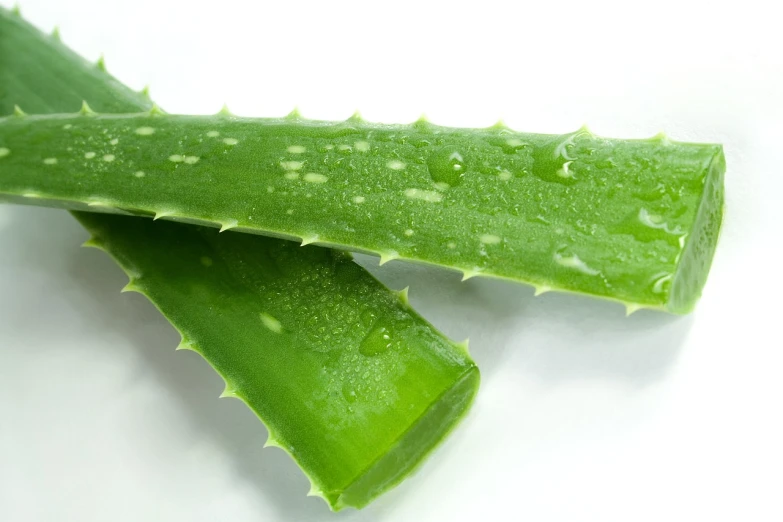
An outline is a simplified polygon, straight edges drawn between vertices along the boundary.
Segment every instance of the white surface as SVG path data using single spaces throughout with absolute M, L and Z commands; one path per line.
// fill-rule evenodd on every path
M 502 116 L 511 127 L 528 131 L 567 132 L 587 121 L 597 134 L 644 138 L 664 129 L 676 139 L 722 142 L 727 154 L 727 218 L 711 275 L 697 312 L 682 318 L 644 311 L 626 319 L 620 306 L 566 295 L 532 296 L 532 288 L 476 279 L 461 284 L 456 274 L 393 263 L 380 269 L 368 258 L 362 262 L 395 289 L 410 284 L 413 306 L 457 340 L 470 335 L 472 352 L 483 371 L 482 390 L 468 419 L 417 475 L 361 512 L 330 513 L 322 500 L 306 496 L 308 482 L 280 449 L 262 449 L 266 430 L 239 401 L 217 400 L 223 383 L 195 353 L 173 351 L 179 337 L 142 296 L 117 292 L 127 280 L 102 252 L 77 247 L 87 236 L 65 212 L 0 206 L 0 519 L 4 521 L 293 521 L 316 520 L 401 521 L 517 520 L 542 521 L 781 520 L 783 358 L 780 332 L 781 238 L 783 80 L 779 18 L 756 2 L 539 2 L 535 3 L 313 2 L 25 0 L 22 12 L 43 29 L 60 23 L 64 41 L 91 60 L 104 51 L 110 71 L 136 89 L 150 82 L 154 99 L 171 112 L 213 113 L 225 102 L 239 115 L 282 116 L 297 103 L 306 117 L 346 118 L 357 106 L 369 120 L 407 123 L 425 111 L 435 123 L 484 126 Z

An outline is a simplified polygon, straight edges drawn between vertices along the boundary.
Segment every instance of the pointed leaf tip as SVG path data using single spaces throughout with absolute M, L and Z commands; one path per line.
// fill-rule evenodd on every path
M 16 16 L 21 17 L 21 9 L 19 4 L 18 3 L 14 5 L 11 10 L 11 13 Z
M 418 119 L 413 122 L 412 126 L 421 128 L 430 126 L 432 124 L 431 123 L 427 117 L 426 114 L 422 113 Z
M 231 220 L 224 223 L 221 223 L 221 226 L 219 230 L 221 233 L 226 231 L 237 227 L 239 222 L 235 220 Z
M 237 398 L 236 391 L 231 389 L 229 389 L 228 385 L 227 385 L 219 396 L 219 398 Z
M 294 108 L 289 114 L 285 116 L 285 119 L 290 120 L 298 120 L 302 119 L 302 115 L 301 114 L 298 107 L 294 107 Z
M 165 111 L 162 110 L 157 104 L 158 103 L 154 103 L 148 112 L 149 116 L 160 116 L 165 114 Z
M 131 279 L 121 290 L 121 293 L 134 292 L 141 293 L 141 289 L 137 286 L 137 282 L 135 279 Z
M 577 133 L 582 133 L 587 134 L 592 136 L 594 134 L 590 129 L 586 123 L 584 123 L 577 131 Z
M 106 72 L 106 67 L 105 58 L 103 54 L 102 53 L 96 63 L 96 67 L 100 70 L 104 72 Z
M 94 237 L 93 237 L 84 242 L 83 242 L 81 246 L 87 248 L 94 248 L 102 250 L 104 250 L 104 247 L 101 241 Z
M 545 293 L 552 291 L 552 288 L 548 286 L 542 285 L 538 286 L 534 286 L 534 296 L 539 296 Z
M 399 300 L 403 305 L 408 306 L 409 304 L 409 286 L 406 286 L 406 287 L 399 291 L 397 293 Z
M 668 135 L 663 131 L 662 131 L 650 138 L 650 141 L 659 143 L 664 146 L 671 144 L 672 141 Z
M 316 234 L 312 234 L 314 235 L 310 235 L 302 236 L 301 242 L 300 246 L 304 246 L 315 243 L 319 240 L 319 236 Z
M 645 307 L 643 306 L 638 304 L 632 303 L 625 303 L 626 311 L 626 317 L 627 317 L 640 310 Z
M 175 349 L 176 351 L 183 350 L 196 351 L 194 347 L 190 341 L 184 338 L 182 338 L 180 342 Z
M 54 26 L 51 35 L 52 38 L 57 41 L 61 41 L 61 36 L 59 26 Z
M 311 480 L 311 486 L 306 496 L 311 497 L 318 497 L 322 498 L 326 500 L 323 491 L 320 487 L 316 486 Z
M 467 338 L 460 342 L 453 342 L 452 344 L 458 349 L 464 352 L 465 355 L 470 356 L 469 349 L 469 338 Z
M 150 92 L 150 87 L 149 85 L 145 85 L 139 93 L 147 99 L 151 99 Z
M 360 123 L 365 121 L 358 110 L 355 110 L 353 114 L 345 121 L 350 122 L 355 122 Z
M 280 448 L 285 450 L 284 446 L 279 442 L 278 442 L 276 438 L 270 433 L 266 442 L 264 443 L 263 448 L 274 447 Z
M 92 116 L 96 115 L 96 112 L 92 110 L 87 102 L 88 101 L 83 101 L 82 104 L 79 114 L 83 116 Z
M 231 117 L 235 115 L 230 111 L 230 110 L 227 104 L 224 103 L 220 110 L 218 111 L 217 116 L 226 117 Z
M 479 275 L 480 271 L 476 269 L 472 270 L 463 270 L 463 276 L 461 280 L 463 282 L 473 278 Z
M 399 255 L 395 252 L 386 252 L 384 253 L 380 253 L 379 266 L 382 266 L 387 263 L 393 260 L 399 259 Z

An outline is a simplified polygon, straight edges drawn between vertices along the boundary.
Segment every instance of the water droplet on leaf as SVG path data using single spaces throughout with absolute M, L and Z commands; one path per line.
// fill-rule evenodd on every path
M 389 350 L 393 343 L 390 331 L 385 326 L 377 325 L 365 336 L 360 345 L 359 351 L 362 355 L 369 356 L 377 356 Z
M 457 186 L 462 180 L 464 174 L 467 169 L 467 163 L 462 153 L 452 148 L 444 147 L 433 152 L 429 157 L 427 163 L 427 168 L 432 179 L 436 184 L 444 183 L 450 186 Z

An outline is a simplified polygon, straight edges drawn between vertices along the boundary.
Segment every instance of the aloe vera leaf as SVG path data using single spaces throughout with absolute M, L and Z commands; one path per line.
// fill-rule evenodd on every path
M 694 306 L 707 276 L 721 222 L 725 163 L 721 145 L 677 143 L 662 136 L 647 140 L 613 140 L 595 136 L 585 129 L 563 136 L 524 134 L 500 127 L 473 130 L 439 127 L 422 121 L 407 126 L 371 124 L 354 118 L 338 123 L 304 120 L 296 115 L 281 119 L 245 119 L 223 114 L 215 116 L 173 116 L 156 111 L 129 115 L 96 115 L 86 110 L 83 114 L 7 118 L 0 122 L 0 144 L 10 152 L 3 158 L 0 197 L 8 201 L 108 211 L 121 211 L 270 235 L 381 255 L 382 262 L 396 257 L 463 270 L 465 277 L 487 275 L 531 283 L 542 289 L 560 289 L 615 299 L 632 305 L 686 313 Z
M 314 483 L 311 493 L 322 496 L 335 510 L 347 506 L 361 507 L 405 476 L 457 422 L 471 402 L 478 385 L 479 373 L 465 351 L 448 341 L 408 307 L 406 297 L 388 291 L 343 253 L 317 247 L 304 248 L 284 240 L 241 234 L 219 234 L 216 230 L 131 217 L 80 213 L 77 218 L 94 235 L 89 244 L 108 251 L 131 277 L 126 289 L 144 293 L 180 331 L 184 339 L 179 347 L 199 352 L 227 382 L 224 395 L 240 398 L 261 418 L 270 431 L 268 443 L 288 451 Z
M 255 236 L 217 234 L 213 229 L 120 216 L 74 212 L 75 217 L 94 235 L 87 245 L 103 249 L 116 259 L 132 280 L 126 288 L 146 295 L 182 334 L 181 348 L 199 352 L 227 382 L 224 396 L 241 398 L 269 427 L 269 443 L 287 450 L 314 484 L 311 493 L 323 497 L 333 509 L 362 506 L 403 479 L 433 449 L 466 412 L 478 387 L 479 375 L 464 346 L 449 343 L 408 306 L 405 292 L 392 293 L 344 255 L 317 247 L 301 248 L 289 242 Z M 132 92 L 52 38 L 44 35 L 16 15 L 0 9 L 0 113 L 9 112 L 17 102 L 43 113 L 75 108 L 86 96 L 101 110 L 135 110 L 151 105 L 145 96 Z

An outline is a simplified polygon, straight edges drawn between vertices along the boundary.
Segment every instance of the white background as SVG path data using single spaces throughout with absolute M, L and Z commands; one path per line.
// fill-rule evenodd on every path
M 359 107 L 367 120 L 408 123 L 424 112 L 437 124 L 486 126 L 501 118 L 518 130 L 563 133 L 587 123 L 595 133 L 617 137 L 647 137 L 664 129 L 676 139 L 724 143 L 727 157 L 727 216 L 712 272 L 697 312 L 684 318 L 644 311 L 627 318 L 619 305 L 554 293 L 534 298 L 531 287 L 478 279 L 460 283 L 458 274 L 396 263 L 379 268 L 370 257 L 359 260 L 392 288 L 410 285 L 413 306 L 456 340 L 470 336 L 472 353 L 483 371 L 482 390 L 469 417 L 415 476 L 362 511 L 329 512 L 322 500 L 305 496 L 310 484 L 282 451 L 262 448 L 266 430 L 239 401 L 217 400 L 223 383 L 195 353 L 173 351 L 179 337 L 140 294 L 118 294 L 127 279 L 101 251 L 78 248 L 87 234 L 63 211 L 0 206 L 0 512 L 1 521 L 424 521 L 495 520 L 562 521 L 783 520 L 781 294 L 783 80 L 779 18 L 759 2 L 625 1 L 489 2 L 381 2 L 25 0 L 22 12 L 42 29 L 60 25 L 64 41 L 91 60 L 105 53 L 109 70 L 135 89 L 151 83 L 153 97 L 170 112 L 210 113 L 225 103 L 240 115 L 280 116 L 298 105 L 306 117 L 342 120 Z

